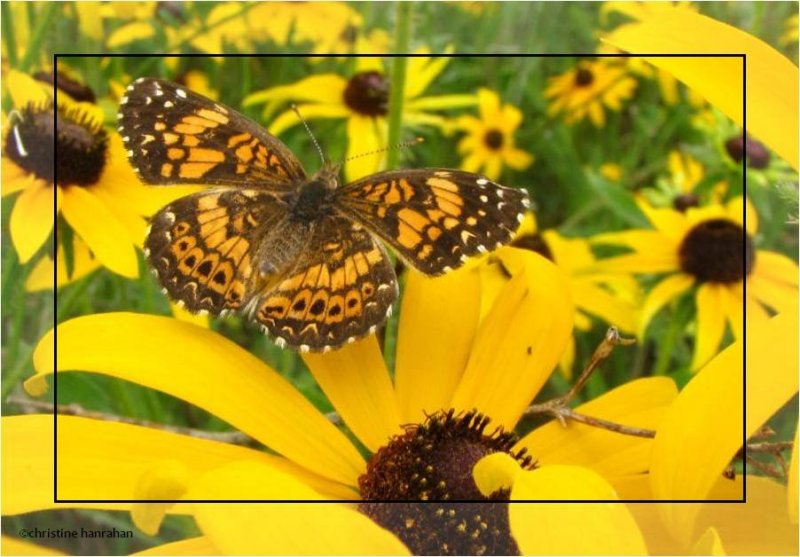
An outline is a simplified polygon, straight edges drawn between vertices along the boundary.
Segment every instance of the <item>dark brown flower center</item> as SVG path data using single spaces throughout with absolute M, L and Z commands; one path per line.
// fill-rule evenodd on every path
M 714 219 L 702 222 L 691 229 L 684 239 L 679 249 L 679 259 L 682 270 L 694 276 L 701 282 L 733 283 L 743 280 L 753 269 L 755 252 L 752 240 L 738 224 L 726 219 Z
M 502 132 L 496 129 L 491 129 L 485 133 L 484 138 L 484 142 L 487 147 L 492 150 L 499 150 L 502 146 L 504 142 L 504 137 Z
M 350 79 L 344 92 L 344 101 L 347 106 L 358 113 L 368 116 L 385 116 L 388 112 L 388 106 L 390 86 L 388 78 L 380 72 L 374 71 L 370 71 L 357 74 Z
M 535 467 L 532 457 L 523 450 L 512 453 L 517 436 L 498 428 L 488 435 L 485 431 L 490 419 L 474 411 L 458 415 L 452 410 L 431 415 L 423 424 L 408 427 L 405 433 L 396 437 L 374 454 L 367 467 L 367 472 L 358 479 L 363 501 L 358 508 L 377 523 L 393 532 L 416 555 L 519 555 L 518 547 L 510 532 L 508 513 L 508 489 L 502 489 L 485 498 L 478 489 L 473 478 L 473 467 L 484 456 L 497 452 L 505 452 L 517 459 L 522 467 L 529 469 Z
M 577 87 L 586 87 L 591 85 L 594 80 L 594 76 L 592 72 L 588 69 L 584 67 L 580 67 L 577 71 L 575 75 L 575 80 L 574 82 Z
M 184 3 L 179 1 L 168 1 L 157 1 L 156 16 L 170 23 L 177 22 L 182 22 L 186 20 L 186 16 Z
M 690 208 L 699 206 L 699 199 L 697 195 L 692 193 L 687 193 L 676 196 L 673 200 L 673 205 L 676 210 L 683 212 Z
M 747 138 L 745 149 L 745 141 L 743 136 L 737 136 L 726 141 L 725 148 L 729 156 L 737 163 L 741 163 L 744 157 L 746 149 L 747 165 L 751 168 L 758 169 L 762 169 L 768 166 L 770 159 L 770 153 L 763 144 L 749 136 Z
M 54 113 L 53 106 L 37 107 L 29 105 L 18 114 L 6 136 L 5 155 L 22 168 L 49 183 L 57 181 L 59 185 L 72 185 L 87 186 L 97 183 L 106 163 L 107 134 L 102 127 L 90 120 L 87 115 L 79 110 L 58 108 Z
M 354 45 L 358 37 L 359 29 L 358 27 L 352 24 L 348 24 L 342 31 L 339 38 L 345 43 L 349 45 Z
M 34 79 L 57 88 L 70 96 L 73 100 L 94 103 L 96 99 L 94 92 L 87 86 L 77 81 L 70 76 L 62 72 L 47 72 L 41 71 L 33 74 Z
M 534 234 L 525 234 L 518 236 L 511 242 L 511 246 L 532 251 L 541 255 L 551 261 L 555 261 L 551 249 L 550 248 L 544 239 L 541 234 L 536 233 Z

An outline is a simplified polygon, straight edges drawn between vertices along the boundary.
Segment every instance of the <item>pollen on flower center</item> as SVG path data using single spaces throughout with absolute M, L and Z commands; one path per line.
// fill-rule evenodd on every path
M 485 432 L 490 419 L 474 411 L 459 415 L 452 410 L 431 415 L 423 424 L 408 427 L 405 433 L 394 438 L 374 455 L 368 465 L 366 473 L 358 479 L 363 501 L 358 508 L 377 523 L 397 535 L 415 555 L 447 555 L 520 554 L 517 545 L 510 532 L 508 517 L 508 490 L 500 490 L 488 497 L 482 495 L 474 482 L 472 469 L 480 459 L 495 452 L 505 452 L 517 459 L 522 467 L 531 469 L 536 465 L 525 450 L 512 454 L 516 436 L 497 427 L 491 434 Z
M 551 261 L 554 261 L 553 253 L 541 234 L 535 233 L 537 234 L 523 234 L 518 236 L 511 242 L 510 246 L 529 250 L 539 254 Z
M 714 219 L 701 222 L 689 231 L 679 248 L 679 259 L 682 270 L 694 276 L 701 282 L 731 283 L 741 281 L 753 270 L 755 252 L 752 240 L 739 224 L 727 219 Z
M 496 129 L 491 129 L 485 133 L 484 138 L 484 142 L 489 149 L 494 150 L 499 150 L 503 145 L 504 141 L 504 137 L 502 132 Z
M 385 116 L 388 112 L 388 106 L 390 86 L 388 78 L 380 72 L 374 71 L 360 72 L 350 79 L 344 91 L 344 101 L 347 106 L 358 113 L 369 116 Z
M 579 68 L 575 74 L 575 85 L 579 87 L 585 87 L 591 85 L 594 80 L 594 74 L 589 69 L 585 68 Z
M 60 108 L 54 112 L 53 107 L 40 107 L 28 106 L 21 112 L 6 136 L 5 155 L 22 168 L 49 183 L 54 183 L 57 177 L 58 185 L 73 185 L 88 186 L 98 182 L 106 161 L 107 135 L 101 126 L 90 121 L 84 113 L 78 110 L 67 110 Z M 57 146 L 58 158 L 54 156 L 54 146 Z

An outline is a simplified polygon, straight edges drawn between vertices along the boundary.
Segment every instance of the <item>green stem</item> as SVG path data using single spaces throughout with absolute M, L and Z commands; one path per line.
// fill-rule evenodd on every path
M 46 36 L 51 36 L 53 32 L 51 25 L 52 21 L 60 7 L 58 2 L 47 2 L 45 6 L 26 48 L 24 56 L 19 65 L 19 70 L 23 72 L 27 71 L 30 66 L 34 61 L 36 56 L 42 52 L 41 45 Z
M 661 340 L 658 344 L 653 374 L 655 376 L 660 376 L 668 373 L 670 364 L 673 360 L 674 350 L 684 328 L 691 309 L 691 303 L 685 298 L 678 301 L 672 311 L 667 329 Z
M 10 9 L 8 2 L 3 2 L 0 7 L 2 18 L 2 29 L 5 39 L 6 52 L 9 64 L 13 69 L 17 64 L 17 58 L 16 41 L 14 31 L 13 22 Z
M 390 76 L 391 88 L 388 122 L 388 141 L 387 146 L 392 147 L 400 142 L 402 123 L 402 115 L 407 64 L 407 58 L 403 56 L 394 57 Z M 405 54 L 409 51 L 412 2 L 402 2 L 397 2 L 395 29 L 396 39 L 394 47 L 395 54 Z M 400 149 L 390 149 L 387 154 L 387 168 L 394 168 L 398 166 Z

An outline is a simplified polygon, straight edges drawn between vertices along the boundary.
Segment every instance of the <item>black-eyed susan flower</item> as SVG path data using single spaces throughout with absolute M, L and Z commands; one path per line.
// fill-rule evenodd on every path
M 180 193 L 147 189 L 138 181 L 126 159 L 122 140 L 117 134 L 106 130 L 102 124 L 102 111 L 94 105 L 62 99 L 54 106 L 50 87 L 24 74 L 12 70 L 6 79 L 15 109 L 6 116 L 2 148 L 3 195 L 18 194 L 9 221 L 10 237 L 22 263 L 29 261 L 51 236 L 56 212 L 60 213 L 101 264 L 114 272 L 127 277 L 138 276 L 138 263 L 134 248 L 142 244 L 146 227 L 144 216 L 152 213 Z
M 455 123 L 455 127 L 468 133 L 458 143 L 458 151 L 464 158 L 461 164 L 462 169 L 472 172 L 482 172 L 491 179 L 498 180 L 504 165 L 516 170 L 525 170 L 533 163 L 533 156 L 515 146 L 514 134 L 522 122 L 522 112 L 517 108 L 509 104 L 502 104 L 498 93 L 481 87 L 478 92 L 478 105 L 480 118 L 468 115 L 460 116 Z
M 471 267 L 432 280 L 409 273 L 401 313 L 393 384 L 374 336 L 327 354 L 304 354 L 305 363 L 349 430 L 370 455 L 367 460 L 344 434 L 274 370 L 215 332 L 169 318 L 125 313 L 85 316 L 59 325 L 58 371 L 79 370 L 102 373 L 167 392 L 207 410 L 273 450 L 273 454 L 143 427 L 71 417 L 59 417 L 59 496 L 63 498 L 142 498 L 347 499 L 359 504 L 291 507 L 139 505 L 133 517 L 146 532 L 155 532 L 165 511 L 194 514 L 203 537 L 193 542 L 228 553 L 406 553 L 417 553 L 457 554 L 534 552 L 543 537 L 560 551 L 581 553 L 586 543 L 563 532 L 590 524 L 602 535 L 593 541 L 609 553 L 645 551 L 638 531 L 624 507 L 612 503 L 599 510 L 574 507 L 554 538 L 536 525 L 535 534 L 507 508 L 508 498 L 616 498 L 614 485 L 648 469 L 650 440 L 579 425 L 564 428 L 556 422 L 536 429 L 516 442 L 512 430 L 558 361 L 572 329 L 571 301 L 560 271 L 543 258 L 522 250 L 509 250 L 501 256 L 512 277 L 482 321 L 478 295 L 481 276 Z M 4 419 L 4 443 L 24 439 L 3 469 L 16 487 L 4 493 L 4 512 L 10 514 L 53 508 L 51 455 L 42 439 L 52 435 L 52 416 L 27 416 Z M 644 427 L 656 427 L 663 412 L 677 394 L 672 380 L 650 377 L 622 386 L 583 406 L 584 411 Z M 34 396 L 46 390 L 46 376 L 55 371 L 52 332 L 41 340 L 34 356 L 37 375 L 25 383 Z M 484 504 L 404 505 L 382 500 L 482 500 Z M 481 465 L 480 479 L 472 480 L 474 466 L 491 454 L 504 457 Z M 250 536 L 238 535 L 257 522 L 271 528 L 253 528 Z M 99 470 L 88 472 L 86 462 L 95 462 Z M 309 523 L 314 525 L 315 536 L 307 536 Z
M 748 465 L 747 473 L 728 478 L 723 473 L 742 447 L 743 437 L 750 440 L 773 415 L 798 394 L 797 311 L 796 307 L 748 328 L 746 356 L 744 339 L 737 341 L 713 358 L 682 390 L 664 418 L 654 442 L 649 481 L 631 483 L 620 491 L 626 499 L 663 498 L 733 500 L 729 503 L 690 505 L 670 503 L 655 505 L 629 505 L 641 528 L 651 554 L 781 555 L 797 553 L 797 433 L 788 474 L 788 484 L 759 474 Z M 742 397 L 747 398 L 747 413 L 743 414 Z M 745 364 L 747 381 L 744 386 Z
M 632 97 L 637 85 L 636 80 L 630 76 L 625 68 L 604 58 L 594 60 L 580 60 L 575 67 L 557 76 L 551 77 L 544 93 L 544 97 L 551 100 L 546 113 L 551 116 L 561 116 L 567 123 L 571 124 L 587 118 L 597 127 L 604 127 L 606 119 L 605 110 L 620 111 L 623 102 Z
M 292 84 L 273 87 L 253 93 L 244 99 L 244 106 L 266 103 L 265 115 L 269 116 L 287 102 L 293 100 L 299 102 L 298 108 L 305 119 L 330 118 L 345 118 L 347 122 L 347 157 L 369 153 L 386 146 L 388 123 L 387 119 L 391 84 L 382 59 L 358 57 L 354 74 L 348 79 L 336 74 L 313 75 Z M 477 102 L 474 95 L 462 94 L 423 96 L 424 92 L 444 69 L 448 62 L 446 57 L 432 58 L 421 56 L 408 59 L 403 108 L 403 125 L 411 127 L 444 125 L 444 117 L 430 112 L 473 105 Z M 350 180 L 381 170 L 383 156 L 350 159 L 345 165 L 345 175 Z M 268 131 L 276 135 L 299 123 L 297 115 L 291 110 L 284 112 L 272 121 Z M 416 54 L 428 54 L 428 49 L 417 49 Z
M 635 333 L 638 321 L 638 309 L 642 296 L 638 283 L 630 275 L 604 272 L 592 253 L 589 241 L 583 238 L 566 238 L 553 229 L 539 231 L 534 213 L 528 213 L 521 224 L 511 245 L 515 248 L 533 251 L 553 262 L 562 270 L 569 283 L 570 292 L 576 309 L 574 323 L 575 329 L 582 332 L 591 330 L 597 318 L 607 327 L 612 324 L 625 333 Z M 480 270 L 482 283 L 481 293 L 482 313 L 486 314 L 498 293 L 509 280 L 509 275 L 500 258 L 489 255 Z M 575 358 L 575 342 L 571 337 L 560 361 L 560 368 L 567 378 L 571 377 Z
M 727 323 L 736 339 L 743 337 L 743 313 L 746 306 L 749 324 L 766 320 L 770 310 L 779 311 L 797 302 L 798 266 L 790 258 L 775 252 L 757 249 L 754 243 L 758 225 L 758 214 L 749 202 L 739 196 L 725 204 L 714 203 L 702 207 L 690 208 L 684 213 L 668 208 L 658 209 L 641 199 L 638 204 L 655 229 L 602 234 L 593 238 L 594 242 L 629 247 L 633 252 L 601 261 L 603 269 L 632 273 L 667 274 L 648 293 L 642 305 L 638 332 L 641 338 L 654 315 L 668 303 L 686 294 L 696 286 L 694 295 L 697 311 L 694 355 L 691 370 L 697 370 L 715 354 L 722 341 Z

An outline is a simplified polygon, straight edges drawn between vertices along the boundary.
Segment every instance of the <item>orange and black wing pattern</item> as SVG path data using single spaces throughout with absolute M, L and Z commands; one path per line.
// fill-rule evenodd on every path
M 397 283 L 393 268 L 383 249 L 360 224 L 338 216 L 326 216 L 316 223 L 307 246 L 301 253 L 292 269 L 255 296 L 248 306 L 253 319 L 262 325 L 272 335 L 279 346 L 290 346 L 303 351 L 326 351 L 355 340 L 376 330 L 390 312 L 398 292 Z
M 337 193 L 337 204 L 347 217 L 361 223 L 389 244 L 404 261 L 421 272 L 430 275 L 438 275 L 460 266 L 471 256 L 492 250 L 511 241 L 529 203 L 527 192 L 502 186 L 476 174 L 450 169 L 406 169 L 381 173 L 361 179 L 342 188 Z
M 278 190 L 292 189 L 307 178 L 300 163 L 288 148 L 253 121 L 231 109 L 171 82 L 149 78 L 140 78 L 130 85 L 121 101 L 118 117 L 118 130 L 124 141 L 131 164 L 145 182 L 156 185 L 177 184 L 197 184 L 263 187 Z
M 266 230 L 273 228 L 285 219 L 287 210 L 280 195 L 260 189 L 232 188 L 213 188 L 178 199 L 157 213 L 152 220 L 145 244 L 145 253 L 160 283 L 170 297 L 194 313 L 210 313 L 216 315 L 242 308 L 251 296 L 260 280 L 260 268 L 255 256 Z

